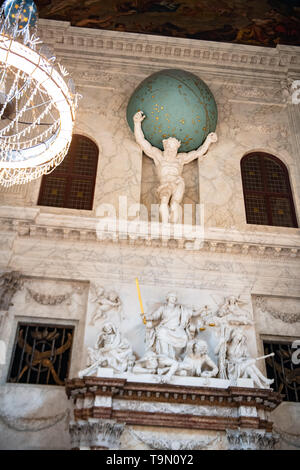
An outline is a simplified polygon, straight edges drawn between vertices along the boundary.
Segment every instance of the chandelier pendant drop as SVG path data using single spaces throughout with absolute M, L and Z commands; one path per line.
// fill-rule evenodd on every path
M 37 15 L 37 8 L 33 0 L 6 0 L 0 11 L 0 184 L 6 187 L 13 185 L 26 183 L 52 171 L 62 162 L 68 150 L 71 141 L 77 103 L 79 95 L 75 93 L 75 87 L 71 78 L 66 84 L 65 78 L 68 74 L 63 66 L 58 63 L 47 47 L 43 46 L 36 33 Z

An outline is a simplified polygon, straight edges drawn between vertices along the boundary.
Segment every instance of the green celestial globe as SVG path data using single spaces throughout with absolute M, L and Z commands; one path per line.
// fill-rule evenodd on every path
M 133 116 L 138 111 L 143 111 L 146 117 L 142 123 L 142 128 L 146 139 L 154 146 L 163 150 L 162 140 L 171 137 L 176 137 L 181 143 L 180 152 L 195 150 L 202 144 L 209 133 L 215 131 L 217 123 L 217 106 L 213 94 L 205 83 L 197 76 L 187 71 L 174 69 L 166 69 L 155 73 L 144 80 L 135 90 L 129 100 L 127 108 L 127 120 L 132 132 L 134 128 Z

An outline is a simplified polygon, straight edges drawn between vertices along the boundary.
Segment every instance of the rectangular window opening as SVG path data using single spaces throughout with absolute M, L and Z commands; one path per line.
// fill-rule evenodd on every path
M 68 376 L 70 367 L 71 354 L 74 332 L 74 326 L 60 326 L 47 324 L 27 323 L 19 322 L 17 328 L 15 342 L 7 381 L 14 383 L 52 385 L 59 385 L 63 386 L 65 380 Z

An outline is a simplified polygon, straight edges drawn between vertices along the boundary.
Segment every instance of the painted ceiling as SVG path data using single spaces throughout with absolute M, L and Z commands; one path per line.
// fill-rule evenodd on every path
M 278 44 L 300 45 L 300 0 L 126 0 L 36 0 L 41 18 L 69 21 L 73 26 L 120 31 L 197 39 L 274 47 Z

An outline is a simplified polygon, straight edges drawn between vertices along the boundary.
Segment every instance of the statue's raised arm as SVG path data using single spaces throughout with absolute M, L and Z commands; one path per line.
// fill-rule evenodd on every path
M 133 117 L 134 123 L 134 133 L 136 141 L 140 146 L 147 156 L 153 159 L 155 163 L 156 164 L 160 163 L 161 157 L 162 157 L 162 153 L 158 148 L 154 147 L 145 139 L 142 128 L 141 124 L 142 122 L 146 117 L 146 116 L 142 111 L 138 111 Z
M 182 161 L 184 165 L 192 161 L 205 155 L 207 152 L 211 144 L 217 142 L 218 138 L 216 133 L 212 132 L 213 133 L 209 133 L 204 142 L 199 148 L 193 151 L 191 151 L 187 153 L 180 153 L 181 161 Z

